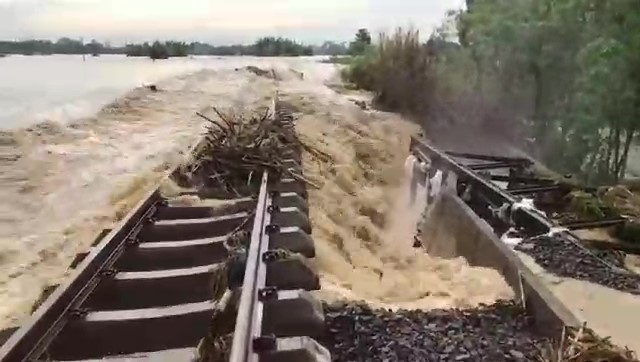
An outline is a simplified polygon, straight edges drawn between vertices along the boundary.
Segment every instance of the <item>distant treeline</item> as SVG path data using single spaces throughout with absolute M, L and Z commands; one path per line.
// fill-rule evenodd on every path
M 45 55 L 52 54 L 75 54 L 102 53 L 107 49 L 114 53 L 119 48 L 112 48 L 94 41 L 90 43 L 84 44 L 80 41 L 67 38 L 62 38 L 54 42 L 47 40 L 6 41 L 0 41 L 0 54 L 21 54 L 28 55 L 41 54 Z M 121 47 L 118 53 L 122 53 L 123 49 Z
M 153 59 L 166 59 L 170 57 L 183 57 L 189 55 L 189 46 L 187 43 L 181 42 L 168 41 L 163 43 L 157 41 L 150 45 L 146 42 L 140 45 L 136 44 L 129 44 L 125 46 L 124 53 L 128 56 L 141 57 L 139 56 L 149 57 Z
M 191 43 L 189 53 L 197 55 L 242 55 L 265 56 L 298 56 L 313 55 L 313 47 L 301 44 L 289 39 L 272 37 L 265 37 L 258 40 L 252 45 L 215 46 L 204 43 Z
M 347 53 L 347 46 L 343 43 L 326 42 L 320 46 L 313 46 L 305 45 L 289 39 L 278 37 L 265 37 L 258 40 L 253 45 L 234 45 L 216 46 L 205 43 L 197 42 L 188 43 L 172 41 L 135 44 L 128 44 L 122 47 L 112 46 L 108 43 L 103 43 L 93 40 L 88 43 L 68 38 L 62 38 L 54 42 L 47 40 L 0 41 L 0 54 L 46 55 L 53 54 L 125 54 L 129 56 L 136 56 L 149 57 L 153 59 L 165 59 L 171 57 L 180 57 L 190 55 L 218 55 L 222 56 L 239 55 L 268 56 L 295 56 L 318 55 L 343 55 Z

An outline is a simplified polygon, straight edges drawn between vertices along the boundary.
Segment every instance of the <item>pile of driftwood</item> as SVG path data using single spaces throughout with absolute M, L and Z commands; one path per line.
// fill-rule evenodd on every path
M 225 115 L 214 107 L 217 118 L 213 119 L 200 113 L 198 115 L 209 122 L 203 142 L 195 149 L 192 162 L 182 167 L 179 171 L 178 182 L 202 188 L 221 190 L 233 197 L 243 196 L 253 192 L 260 183 L 263 171 L 268 171 L 273 179 L 280 177 L 294 178 L 315 187 L 319 187 L 305 178 L 296 170 L 282 162 L 291 158 L 300 147 L 308 149 L 296 136 L 293 117 L 281 117 L 268 109 L 262 113 L 246 117 L 242 115 Z
M 579 328 L 566 328 L 559 347 L 553 352 L 548 352 L 543 360 L 545 362 L 638 362 L 637 356 L 633 352 L 626 348 L 617 347 L 611 342 L 609 338 L 603 338 L 596 335 L 594 331 L 583 325 Z

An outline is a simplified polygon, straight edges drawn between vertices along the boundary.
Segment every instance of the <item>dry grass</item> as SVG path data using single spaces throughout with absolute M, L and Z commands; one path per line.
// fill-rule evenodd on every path
M 396 110 L 424 113 L 428 111 L 429 102 L 435 89 L 435 78 L 433 66 L 434 59 L 427 47 L 420 42 L 420 36 L 418 31 L 412 29 L 404 30 L 399 27 L 393 35 L 380 34 L 379 57 L 377 63 L 377 83 L 378 91 L 377 100 L 380 104 Z
M 392 35 L 382 33 L 379 38 L 379 42 L 376 48 L 364 55 L 354 58 L 350 66 L 344 73 L 345 78 L 361 88 L 376 92 L 375 104 L 379 107 L 397 111 L 423 114 L 428 112 L 431 98 L 435 91 L 435 59 L 434 55 L 427 46 L 421 43 L 419 31 L 411 28 L 407 29 L 398 28 Z
M 604 338 L 600 337 L 584 325 L 581 328 L 575 328 L 567 327 L 558 348 L 549 348 L 542 356 L 541 361 L 546 362 L 638 362 L 636 355 L 633 351 L 613 345 L 608 337 Z
M 246 118 L 242 114 L 226 115 L 214 108 L 219 120 L 214 120 L 198 113 L 198 115 L 210 122 L 204 141 L 196 151 L 192 161 L 179 169 L 174 178 L 179 186 L 186 185 L 219 189 L 237 197 L 243 194 L 243 190 L 249 187 L 259 185 L 262 172 L 266 170 L 275 175 L 286 175 L 315 186 L 313 182 L 306 179 L 293 168 L 287 167 L 282 161 L 288 158 L 295 149 L 306 148 L 293 131 L 294 118 L 280 115 L 273 117 L 273 112 L 268 109 L 261 114 Z

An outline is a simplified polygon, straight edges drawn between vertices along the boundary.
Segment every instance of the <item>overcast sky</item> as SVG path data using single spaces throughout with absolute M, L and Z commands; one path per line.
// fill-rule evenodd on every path
M 64 36 L 122 43 L 126 41 L 135 41 L 161 39 L 196 40 L 222 44 L 250 42 L 262 35 L 278 35 L 292 37 L 303 42 L 318 43 L 324 40 L 348 40 L 359 27 L 369 28 L 373 33 L 400 25 L 412 25 L 419 28 L 426 36 L 441 22 L 447 10 L 461 7 L 465 0 L 0 0 L 0 39 L 49 38 L 53 39 Z

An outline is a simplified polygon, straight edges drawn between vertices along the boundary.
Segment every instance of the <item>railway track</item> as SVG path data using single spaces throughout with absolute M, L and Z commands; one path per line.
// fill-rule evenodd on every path
M 230 290 L 234 288 L 239 295 L 233 330 L 233 343 L 228 347 L 231 361 L 312 361 L 330 358 L 327 351 L 313 340 L 324 328 L 323 306 L 308 293 L 319 288 L 319 280 L 305 259 L 315 256 L 306 201 L 305 185 L 295 180 L 269 174 L 266 170 L 262 176 L 259 189 L 225 201 L 219 206 L 175 206 L 156 189 L 135 207 L 117 227 L 103 235 L 86 255 L 81 255 L 72 265 L 74 271 L 68 282 L 56 288 L 23 326 L 13 332 L 0 349 L 0 361 L 191 361 L 198 360 L 198 346 L 212 327 L 212 314 L 220 302 L 218 280 L 222 269 Z M 240 231 L 248 232 L 250 240 L 242 257 L 229 264 L 230 250 L 227 242 Z M 300 168 L 300 150 L 290 150 L 291 158 L 283 162 L 290 168 Z M 284 258 L 282 250 L 299 255 L 295 258 Z

